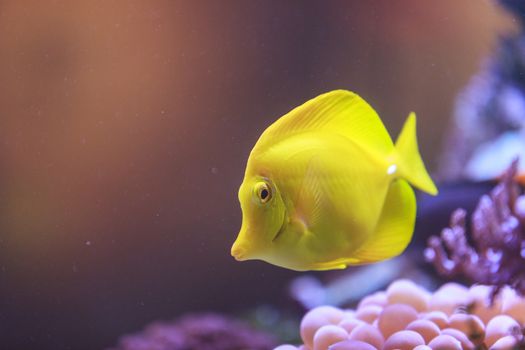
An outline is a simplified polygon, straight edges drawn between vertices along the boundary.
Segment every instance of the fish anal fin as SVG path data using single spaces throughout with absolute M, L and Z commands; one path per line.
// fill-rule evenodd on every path
M 358 262 L 353 264 L 363 264 L 376 262 L 395 257 L 403 252 L 411 240 L 413 233 L 415 223 L 416 211 L 416 202 L 414 192 L 408 183 L 402 179 L 398 179 L 393 181 L 387 194 L 379 220 L 374 233 L 370 237 L 367 242 L 354 253 L 352 255 Z
M 312 270 L 323 271 L 330 270 L 343 269 L 347 268 L 347 264 L 343 263 L 340 261 L 333 261 L 335 262 L 320 263 L 313 266 Z

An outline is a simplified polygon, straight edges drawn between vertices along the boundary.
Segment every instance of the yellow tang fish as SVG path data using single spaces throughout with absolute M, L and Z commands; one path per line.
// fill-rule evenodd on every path
M 410 184 L 434 196 L 437 190 L 422 161 L 417 147 L 415 114 L 410 114 L 395 145 L 375 111 L 360 96 L 348 91 L 336 90 L 321 95 L 292 110 L 265 130 L 250 153 L 244 178 L 238 193 L 243 215 L 240 232 L 231 249 L 231 254 L 238 260 L 260 259 L 275 265 L 299 271 L 338 269 L 353 265 L 375 262 L 399 255 L 407 246 L 413 234 L 416 212 L 415 196 Z

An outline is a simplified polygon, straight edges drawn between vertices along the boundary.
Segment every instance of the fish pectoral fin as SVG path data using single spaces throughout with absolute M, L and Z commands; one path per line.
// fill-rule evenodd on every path
M 302 216 L 296 214 L 290 218 L 289 224 L 290 228 L 290 231 L 294 232 L 300 235 L 300 236 L 304 236 L 310 233 L 306 222 Z
M 376 262 L 394 257 L 402 253 L 410 242 L 412 237 L 415 223 L 416 211 L 416 202 L 414 192 L 408 183 L 402 179 L 398 179 L 393 181 L 387 194 L 379 220 L 374 232 L 365 244 L 361 247 L 352 255 L 360 264 Z
M 324 166 L 320 163 L 319 156 L 315 156 L 310 159 L 302 181 L 295 203 L 301 213 L 298 213 L 301 222 L 303 222 L 307 228 L 318 223 L 322 217 L 323 209 L 326 206 L 324 196 L 325 189 L 322 186 L 322 184 L 319 179 L 323 177 L 318 172 Z

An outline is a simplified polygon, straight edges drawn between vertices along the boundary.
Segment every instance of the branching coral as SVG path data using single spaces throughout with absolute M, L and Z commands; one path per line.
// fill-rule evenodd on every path
M 442 231 L 440 237 L 432 236 L 428 242 L 428 247 L 425 251 L 425 258 L 434 264 L 439 273 L 447 277 L 452 277 L 462 275 L 474 282 L 494 285 L 493 296 L 505 285 L 512 286 L 520 295 L 525 295 L 525 196 L 520 194 L 520 189 L 514 179 L 517 171 L 518 160 L 515 160 L 503 175 L 499 183 L 490 194 L 482 197 L 471 218 L 471 228 L 470 243 L 466 233 L 466 211 L 458 208 L 451 216 L 450 226 Z

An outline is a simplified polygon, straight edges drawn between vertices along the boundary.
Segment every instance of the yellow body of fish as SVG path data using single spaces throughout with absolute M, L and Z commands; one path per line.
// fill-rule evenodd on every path
M 260 259 L 276 265 L 295 270 L 322 270 L 343 268 L 347 266 L 375 262 L 393 257 L 401 253 L 409 243 L 413 233 L 416 211 L 415 197 L 410 184 L 430 194 L 437 194 L 437 189 L 428 174 L 420 157 L 415 134 L 416 123 L 415 114 L 410 114 L 395 145 L 375 111 L 360 96 L 348 91 L 336 90 L 321 95 L 301 105 L 279 119 L 262 134 L 250 154 L 243 182 L 239 190 L 239 199 L 243 214 L 242 227 L 230 253 L 238 260 Z

